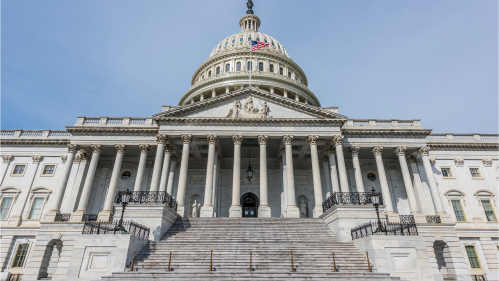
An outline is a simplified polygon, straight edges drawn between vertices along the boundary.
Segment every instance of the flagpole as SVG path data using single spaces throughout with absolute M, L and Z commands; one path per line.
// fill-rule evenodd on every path
M 252 41 L 250 44 L 250 62 L 251 68 L 250 66 L 249 81 L 249 86 L 251 89 L 251 80 L 252 64 L 251 58 L 252 50 Z

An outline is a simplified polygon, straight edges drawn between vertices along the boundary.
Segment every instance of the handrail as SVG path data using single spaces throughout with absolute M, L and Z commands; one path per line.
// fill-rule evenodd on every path
M 130 193 L 131 195 L 128 203 L 133 204 L 165 204 L 169 207 L 174 211 L 177 212 L 178 203 L 172 196 L 165 191 L 134 191 Z M 121 194 L 127 191 L 120 191 L 116 199 L 116 203 L 122 203 L 122 198 Z
M 331 208 L 336 205 L 372 205 L 371 196 L 371 192 L 334 192 L 330 197 L 326 198 L 322 204 L 323 208 L 323 212 L 325 212 Z M 383 201 L 380 195 L 380 205 L 383 205 Z

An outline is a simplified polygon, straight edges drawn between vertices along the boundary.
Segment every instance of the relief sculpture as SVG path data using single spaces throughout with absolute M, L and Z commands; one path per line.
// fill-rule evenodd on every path
M 270 113 L 270 109 L 267 103 L 263 102 L 260 109 L 255 105 L 253 100 L 251 96 L 246 98 L 243 104 L 239 101 L 234 101 L 231 109 L 226 117 L 229 118 L 271 118 Z

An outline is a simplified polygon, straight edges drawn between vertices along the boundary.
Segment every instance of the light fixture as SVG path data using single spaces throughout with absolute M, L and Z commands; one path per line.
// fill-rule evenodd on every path
M 370 195 L 371 201 L 376 211 L 378 222 L 377 221 L 378 226 L 376 230 L 373 232 L 385 232 L 385 228 L 384 228 L 380 219 L 379 212 L 380 198 L 380 194 L 375 192 L 375 190 L 373 186 L 372 188 L 372 192 Z
M 249 160 L 249 164 L 248 168 L 246 172 L 247 172 L 247 175 L 248 181 L 251 181 L 253 173 L 253 171 L 250 164 L 251 159 L 250 150 L 250 141 L 248 145 Z

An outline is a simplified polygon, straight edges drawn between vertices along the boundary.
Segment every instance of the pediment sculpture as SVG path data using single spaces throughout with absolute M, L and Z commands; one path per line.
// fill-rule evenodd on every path
M 260 110 L 257 105 L 255 105 L 251 96 L 250 96 L 244 101 L 244 105 L 239 101 L 234 101 L 231 109 L 226 117 L 229 118 L 271 118 L 270 111 L 269 107 L 266 102 L 262 102 Z

